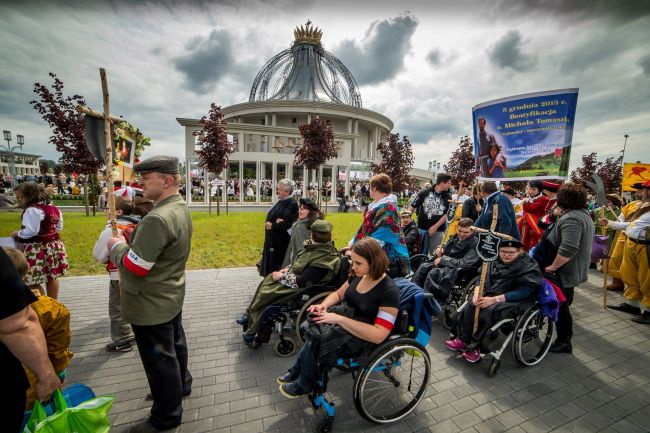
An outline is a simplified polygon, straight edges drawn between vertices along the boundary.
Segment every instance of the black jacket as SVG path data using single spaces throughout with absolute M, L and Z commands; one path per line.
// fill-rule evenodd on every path
M 405 239 L 409 255 L 412 256 L 420 253 L 420 240 L 419 233 L 417 225 L 415 221 L 411 221 L 407 226 L 402 227 L 402 229 Z
M 265 276 L 274 271 L 281 269 L 282 263 L 290 241 L 290 235 L 288 231 L 297 219 L 298 215 L 298 205 L 295 199 L 290 198 L 278 201 L 268 212 L 265 221 L 273 223 L 271 230 L 265 230 L 265 238 L 264 247 L 260 270 L 260 275 Z M 282 223 L 276 223 L 276 219 L 283 219 Z

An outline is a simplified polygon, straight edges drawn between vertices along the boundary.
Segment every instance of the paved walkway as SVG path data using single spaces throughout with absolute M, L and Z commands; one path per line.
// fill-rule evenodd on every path
M 591 432 L 600 431 L 626 433 L 650 431 L 650 328 L 630 322 L 628 315 L 601 309 L 601 275 L 592 271 L 589 283 L 577 289 L 574 307 L 575 331 L 573 356 L 551 354 L 537 367 L 521 368 L 506 354 L 498 375 L 490 379 L 486 373 L 489 362 L 471 366 L 445 349 L 443 343 L 447 332 L 437 323 L 428 349 L 432 360 L 432 376 L 426 397 L 412 414 L 399 423 L 386 426 L 371 425 L 356 414 L 352 400 L 350 376 L 335 372 L 330 383 L 330 392 L 338 406 L 334 432 L 504 432 L 529 433 L 551 431 Z M 276 376 L 284 372 L 290 361 L 275 356 L 270 344 L 254 351 L 243 345 L 235 319 L 248 301 L 260 279 L 253 268 L 188 271 L 188 288 L 183 317 L 190 353 L 190 369 L 194 377 L 193 393 L 184 403 L 184 423 L 175 431 L 240 433 L 271 432 L 312 432 L 323 413 L 314 414 L 306 399 L 286 400 L 277 391 Z M 107 313 L 108 278 L 102 276 L 67 278 L 61 281 L 61 300 L 71 309 L 74 359 L 69 369 L 69 383 L 81 382 L 91 386 L 97 394 L 115 395 L 115 402 L 111 414 L 114 432 L 127 432 L 133 424 L 145 418 L 152 403 L 144 400 L 149 387 L 136 350 L 126 353 L 107 353 L 102 348 L 109 340 L 109 321 Z M 619 301 L 620 295 L 610 295 L 612 301 Z

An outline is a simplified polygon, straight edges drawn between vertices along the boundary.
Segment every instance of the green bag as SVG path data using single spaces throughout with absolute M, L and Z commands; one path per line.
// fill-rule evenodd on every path
M 56 390 L 53 394 L 55 413 L 48 417 L 40 401 L 36 401 L 30 417 L 24 428 L 23 433 L 107 433 L 110 428 L 110 422 L 108 418 L 108 413 L 112 405 L 114 397 L 108 396 L 97 397 L 89 400 L 74 407 L 68 407 L 60 390 Z

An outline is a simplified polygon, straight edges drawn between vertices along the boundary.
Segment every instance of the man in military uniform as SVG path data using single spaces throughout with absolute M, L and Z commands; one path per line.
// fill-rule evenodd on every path
M 608 308 L 640 315 L 631 319 L 637 323 L 650 325 L 650 202 L 650 180 L 641 184 L 643 194 L 640 206 L 631 216 L 628 222 L 618 222 L 601 219 L 600 223 L 616 230 L 625 230 L 626 237 L 620 274 L 626 287 L 624 292 L 625 302 L 618 305 L 610 305 Z
M 140 355 L 148 380 L 153 401 L 149 423 L 157 430 L 173 428 L 181 423 L 182 411 L 181 398 L 190 393 L 192 378 L 187 368 L 188 352 L 181 315 L 185 292 L 185 266 L 189 255 L 192 232 L 192 224 L 189 211 L 179 192 L 179 160 L 170 156 L 154 156 L 134 166 L 134 170 L 140 174 L 144 197 L 154 201 L 155 207 L 140 221 L 130 246 L 123 237 L 108 240 L 111 262 L 119 267 L 122 293 L 121 298 L 122 315 L 124 320 L 131 323 Z

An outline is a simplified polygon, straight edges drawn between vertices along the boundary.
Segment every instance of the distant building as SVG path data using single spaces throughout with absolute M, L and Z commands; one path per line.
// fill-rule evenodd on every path
M 308 24 L 295 29 L 292 46 L 272 57 L 259 72 L 252 86 L 249 101 L 223 108 L 230 135 L 237 150 L 231 155 L 225 178 L 232 180 L 239 185 L 239 202 L 244 203 L 245 182 L 251 184 L 252 195 L 246 198 L 252 204 L 275 199 L 275 184 L 279 179 L 288 178 L 300 183 L 305 191 L 309 182 L 317 183 L 316 174 L 303 167 L 294 165 L 294 149 L 301 139 L 298 126 L 311 121 L 314 115 L 331 122 L 339 152 L 338 158 L 328 161 L 324 167 L 323 181 L 344 187 L 346 196 L 350 191 L 350 173 L 356 163 L 372 163 L 380 160 L 376 145 L 393 129 L 393 122 L 382 114 L 363 108 L 356 80 L 342 62 L 324 49 L 321 43 L 322 32 Z M 195 149 L 197 140 L 193 133 L 201 128 L 198 119 L 176 118 L 185 129 L 186 180 L 189 185 L 192 172 L 197 172 Z M 264 198 L 260 192 L 260 183 L 264 180 L 271 181 L 272 196 Z M 191 189 L 187 187 L 187 202 L 191 203 Z M 332 193 L 331 202 L 336 202 L 336 196 Z
M 14 152 L 15 175 L 25 176 L 26 175 L 33 175 L 37 176 L 40 175 L 39 159 L 40 155 L 22 153 Z M 0 173 L 5 174 L 10 174 L 9 163 L 10 165 L 10 156 L 8 152 L 4 150 L 0 150 Z

